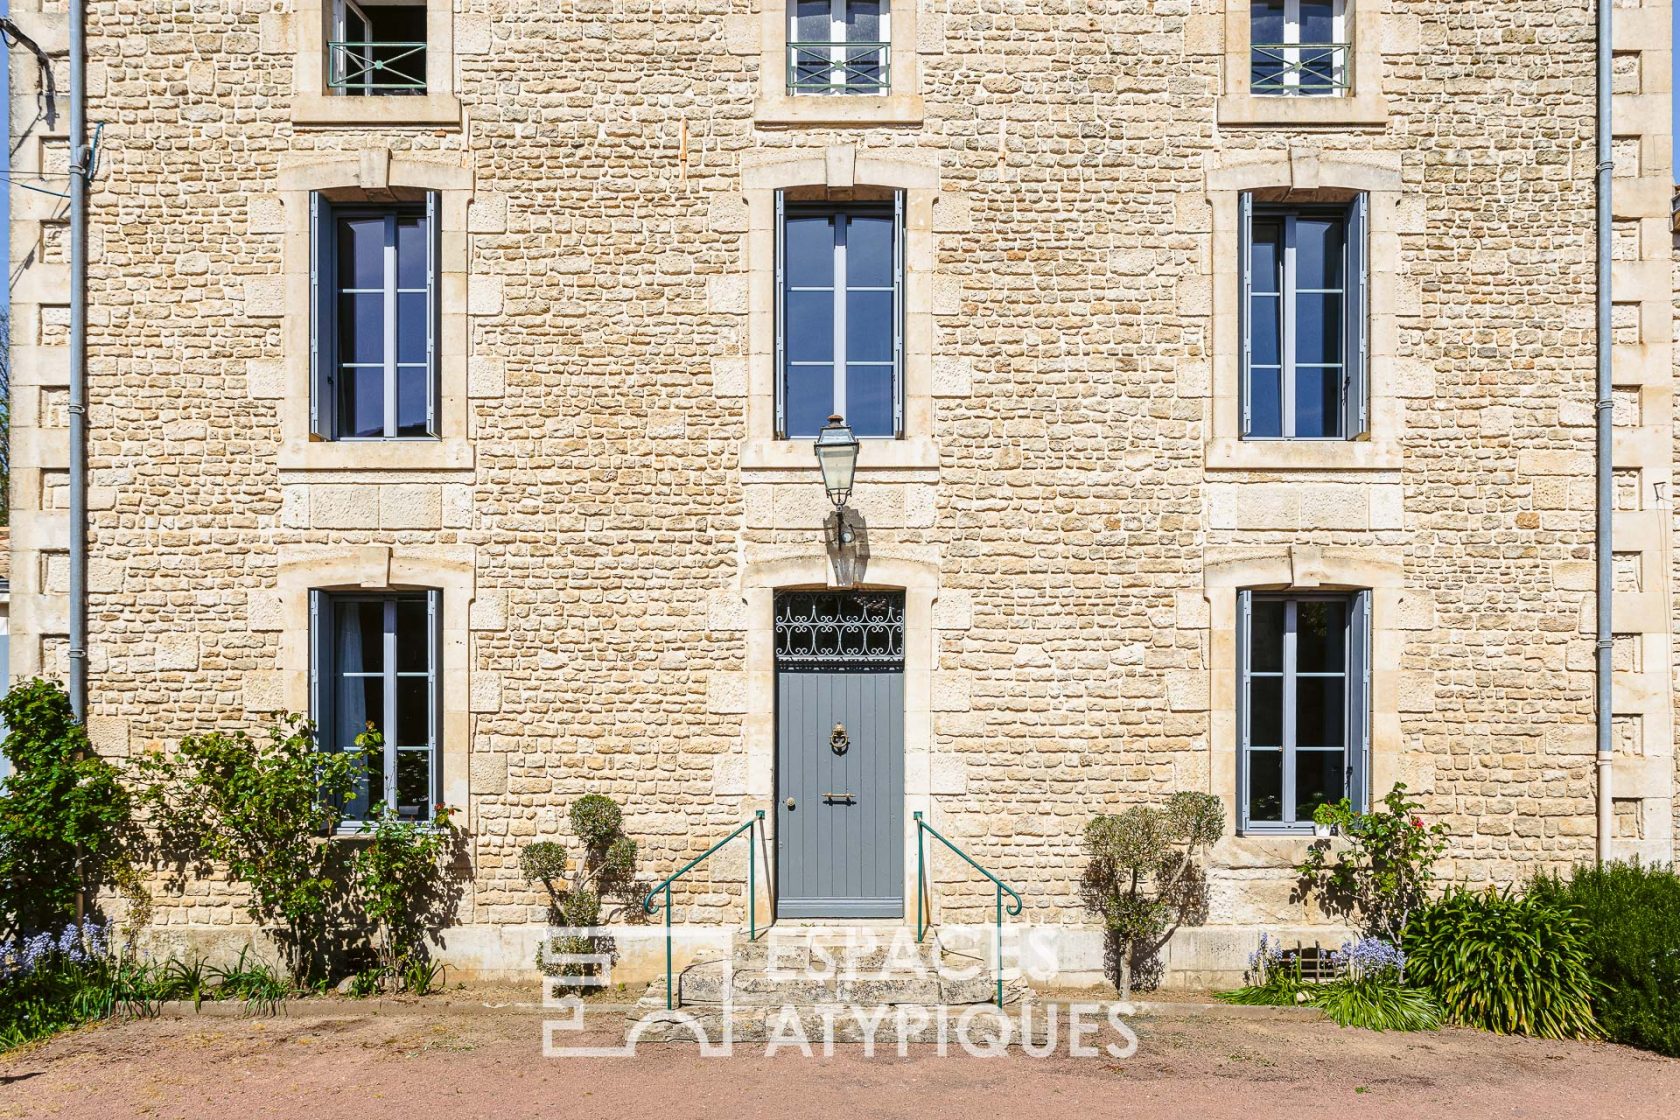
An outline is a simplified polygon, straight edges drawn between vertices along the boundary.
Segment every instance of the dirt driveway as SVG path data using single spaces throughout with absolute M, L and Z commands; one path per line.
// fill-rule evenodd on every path
M 312 1120 L 448 1117 L 752 1118 L 961 1117 L 1291 1118 L 1319 1115 L 1420 1118 L 1475 1117 L 1653 1118 L 1673 1114 L 1680 1097 L 1680 1064 L 1617 1046 L 1516 1041 L 1458 1030 L 1407 1036 L 1340 1030 L 1325 1022 L 1178 1012 L 1133 1019 L 1138 1051 L 1127 1059 L 1008 1056 L 984 1059 L 917 1046 L 902 1058 L 891 1045 L 866 1058 L 860 1045 L 836 1045 L 832 1057 L 802 1057 L 794 1046 L 767 1057 L 760 1043 L 726 1058 L 705 1058 L 686 1046 L 647 1047 L 631 1059 L 543 1057 L 541 1011 L 452 997 L 451 1003 L 385 1011 L 340 1001 L 293 1003 L 285 1016 L 268 1019 L 195 1016 L 106 1024 L 0 1057 L 0 1117 L 154 1117 L 308 1117 Z M 616 1016 L 602 1011 L 598 1030 L 563 1036 L 566 1044 L 614 1045 Z

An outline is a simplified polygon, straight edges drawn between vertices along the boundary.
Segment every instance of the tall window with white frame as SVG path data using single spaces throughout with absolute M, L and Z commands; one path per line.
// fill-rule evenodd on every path
M 333 202 L 318 194 L 312 196 L 312 233 L 311 430 L 317 438 L 328 440 L 386 440 L 436 437 L 438 296 L 437 269 L 437 194 L 427 191 L 421 201 L 390 204 Z
M 375 594 L 312 591 L 310 599 L 311 653 L 311 708 L 320 747 L 324 751 L 358 752 L 357 736 L 376 732 L 380 744 L 365 756 L 366 776 L 343 814 L 351 827 L 376 816 L 384 806 L 406 820 L 430 820 L 441 793 L 441 591 Z
M 333 0 L 331 9 L 332 29 L 327 45 L 327 87 L 338 94 L 356 96 L 414 95 L 426 93 L 427 5 L 409 0 Z
M 902 428 L 903 195 L 896 193 L 891 201 L 879 203 L 815 204 L 777 200 L 778 260 L 778 437 L 785 438 L 815 437 L 832 413 L 843 416 L 859 437 L 897 438 Z
M 788 0 L 788 87 L 791 94 L 849 94 L 882 95 L 890 91 L 890 23 L 889 0 Z
M 1359 193 L 1351 201 L 1317 205 L 1272 205 L 1256 202 L 1252 193 L 1241 195 L 1240 231 L 1242 283 L 1242 435 L 1251 440 L 1340 440 L 1360 438 L 1368 429 L 1366 236 L 1368 196 Z
M 1370 593 L 1292 595 L 1239 592 L 1238 690 L 1239 800 L 1242 830 L 1251 834 L 1311 832 L 1316 807 L 1346 797 L 1358 808 L 1365 807 L 1368 785 L 1370 728 Z
M 1351 45 L 1347 0 L 1250 0 L 1250 92 L 1257 95 L 1282 96 L 1344 96 L 1351 87 Z

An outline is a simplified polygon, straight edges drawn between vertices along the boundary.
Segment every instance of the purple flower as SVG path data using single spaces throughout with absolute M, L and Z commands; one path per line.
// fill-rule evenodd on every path
M 1336 968 L 1344 970 L 1355 979 L 1382 976 L 1391 972 L 1402 976 L 1406 958 L 1402 950 L 1387 940 L 1375 937 L 1366 937 L 1353 942 L 1346 942 L 1331 956 Z

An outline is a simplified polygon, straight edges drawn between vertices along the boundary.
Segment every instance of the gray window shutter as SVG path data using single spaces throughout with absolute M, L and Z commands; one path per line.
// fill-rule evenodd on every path
M 1347 304 L 1346 356 L 1344 369 L 1345 431 L 1348 439 L 1357 438 L 1369 430 L 1368 402 L 1369 396 L 1368 344 L 1369 290 L 1368 262 L 1369 194 L 1360 193 L 1350 207 L 1346 240 L 1347 252 L 1346 300 Z
M 903 416 L 904 378 L 903 345 L 905 246 L 906 231 L 905 212 L 905 193 L 901 190 L 894 192 L 894 225 L 893 229 L 894 249 L 894 347 L 893 351 L 894 369 L 894 436 L 902 436 L 904 428 Z
M 440 194 L 434 191 L 426 193 L 427 307 L 427 409 L 426 428 L 427 434 L 435 437 L 439 435 L 438 412 L 438 398 L 440 390 L 440 374 L 438 356 L 440 325 L 439 271 L 440 249 Z
M 1361 591 L 1354 596 L 1350 616 L 1348 675 L 1347 780 L 1347 796 L 1356 809 L 1368 809 L 1370 764 L 1371 716 L 1371 591 Z
M 333 668 L 331 662 L 332 640 L 332 618 L 331 601 L 323 591 L 309 590 L 309 646 L 310 654 L 309 677 L 309 716 L 315 725 L 317 748 L 324 750 L 333 747 L 333 714 L 331 710 Z
M 1246 831 L 1248 827 L 1248 765 L 1250 682 L 1249 676 L 1252 592 L 1241 590 L 1237 594 L 1236 689 L 1236 739 L 1235 748 L 1237 755 L 1237 815 L 1239 830 Z
M 332 439 L 335 433 L 332 416 L 334 372 L 336 361 L 333 327 L 332 220 L 330 204 L 317 192 L 310 193 L 310 325 L 310 428 L 312 435 L 322 439 Z
M 1239 396 L 1241 403 L 1241 435 L 1246 438 L 1251 430 L 1250 373 L 1252 346 L 1250 334 L 1250 308 L 1252 296 L 1252 239 L 1253 197 L 1250 192 L 1241 192 L 1238 197 L 1239 203 L 1238 238 L 1240 283 L 1238 317 L 1240 341 L 1239 360 Z
M 786 437 L 786 390 L 787 368 L 785 360 L 785 201 L 784 192 L 778 190 L 775 194 L 774 230 L 775 234 L 775 417 L 776 434 L 780 438 Z
M 433 806 L 443 802 L 442 760 L 443 756 L 442 731 L 444 725 L 442 683 L 442 645 L 443 591 L 430 589 L 427 593 L 429 730 L 428 743 L 430 754 L 431 800 Z

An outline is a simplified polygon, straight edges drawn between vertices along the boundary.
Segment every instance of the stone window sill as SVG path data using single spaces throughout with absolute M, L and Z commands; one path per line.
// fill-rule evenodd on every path
M 1208 470 L 1285 471 L 1332 471 L 1397 470 L 1403 465 L 1400 446 L 1391 440 L 1321 441 L 1250 441 L 1228 438 L 1215 438 L 1208 443 L 1205 462 Z
M 938 471 L 940 454 L 930 438 L 923 436 L 897 440 L 861 438 L 857 469 L 859 473 L 895 471 L 914 472 Z M 740 466 L 743 471 L 817 471 L 810 439 L 779 440 L 754 438 L 742 446 Z
M 280 447 L 277 464 L 279 469 L 293 471 L 364 471 L 368 472 L 470 470 L 475 464 L 474 446 L 464 438 L 439 440 L 359 441 L 291 441 Z
M 1309 845 L 1315 840 L 1314 832 L 1310 828 L 1300 833 L 1278 834 L 1237 833 L 1219 842 L 1210 854 L 1210 863 L 1224 869 L 1249 869 L 1292 868 L 1300 862 Z
M 885 96 L 812 95 L 808 96 L 768 95 L 758 100 L 754 110 L 754 123 L 758 125 L 857 127 L 875 125 L 897 125 L 914 126 L 922 124 L 925 116 L 923 98 L 913 94 L 894 94 Z
M 1217 117 L 1219 125 L 1230 127 L 1249 127 L 1382 126 L 1388 124 L 1389 114 L 1386 98 L 1379 95 L 1360 95 L 1351 97 L 1259 96 L 1245 94 L 1220 96 L 1217 105 Z
M 312 95 L 298 95 L 293 101 L 292 120 L 294 124 L 308 126 L 375 128 L 397 126 L 444 126 L 459 127 L 461 119 L 460 99 L 452 94 L 428 94 L 417 96 L 392 96 L 358 97 Z

